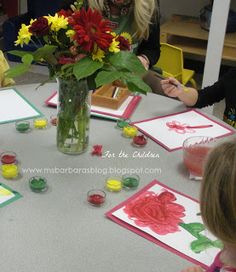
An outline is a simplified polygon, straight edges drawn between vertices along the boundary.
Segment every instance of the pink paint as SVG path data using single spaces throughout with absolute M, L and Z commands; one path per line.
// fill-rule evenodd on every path
M 158 195 L 153 192 L 147 192 L 143 194 L 138 198 L 132 201 L 125 206 L 124 211 L 128 216 L 132 220 L 134 220 L 135 224 L 140 227 L 147 227 L 156 233 L 160 235 L 165 235 L 169 233 L 173 233 L 179 231 L 179 223 L 183 222 L 181 218 L 185 216 L 185 210 L 183 206 L 173 202 L 177 201 L 174 194 L 166 190 Z
M 208 153 L 210 152 L 211 147 L 202 145 L 191 145 L 193 146 L 185 147 L 184 150 L 183 157 L 184 163 L 191 175 L 199 177 L 202 177 L 203 173 L 204 164 Z
M 191 133 L 195 133 L 195 129 L 194 131 L 193 127 L 189 126 L 190 125 L 183 123 L 178 122 L 180 121 L 174 121 L 176 120 L 169 122 L 166 123 L 167 128 L 168 126 L 170 131 L 174 131 L 179 134 Z

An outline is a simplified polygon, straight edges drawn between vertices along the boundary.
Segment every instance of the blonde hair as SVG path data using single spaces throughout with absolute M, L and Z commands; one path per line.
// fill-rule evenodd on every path
M 134 2 L 134 22 L 135 36 L 139 39 L 146 39 L 149 37 L 150 29 L 150 24 L 152 24 L 152 20 L 158 16 L 158 12 L 157 1 L 155 0 L 133 0 Z M 102 12 L 104 8 L 104 0 L 88 0 L 89 6 L 96 9 L 101 11 Z
M 201 213 L 204 222 L 210 231 L 223 242 L 231 244 L 236 244 L 236 140 L 230 142 L 226 142 L 213 149 L 208 158 L 203 179 L 200 199 Z

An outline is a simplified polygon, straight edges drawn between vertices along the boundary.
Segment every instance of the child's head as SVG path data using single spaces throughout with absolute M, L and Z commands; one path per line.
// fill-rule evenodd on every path
M 226 142 L 213 149 L 208 158 L 203 179 L 200 200 L 202 218 L 209 230 L 218 238 L 223 242 L 236 245 L 236 140 L 231 142 Z

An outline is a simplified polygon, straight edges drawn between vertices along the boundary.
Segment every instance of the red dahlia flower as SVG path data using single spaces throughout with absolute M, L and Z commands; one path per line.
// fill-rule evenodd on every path
M 131 48 L 129 41 L 122 36 L 118 36 L 116 39 L 118 42 L 119 40 L 119 46 L 120 50 L 124 50 L 124 51 L 132 49 Z
M 32 23 L 29 29 L 29 33 L 30 32 L 37 36 L 42 36 L 47 35 L 49 31 L 48 20 L 44 17 L 39 17 L 37 20 Z
M 88 52 L 92 52 L 95 44 L 104 51 L 108 49 L 112 41 L 113 37 L 110 33 L 111 29 L 109 25 L 109 21 L 103 18 L 101 14 L 97 10 L 93 10 L 90 8 L 86 11 L 84 8 L 79 11 L 74 12 L 70 18 L 69 16 L 69 23 L 76 32 L 73 38 L 74 38 L 80 47 L 84 50 Z
M 60 16 L 64 16 L 66 18 L 72 15 L 73 11 L 71 10 L 65 10 L 64 9 L 60 10 L 57 14 Z

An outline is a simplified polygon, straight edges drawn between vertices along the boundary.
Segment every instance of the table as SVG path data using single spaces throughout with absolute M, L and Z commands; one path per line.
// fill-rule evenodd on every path
M 0 246 L 1 256 L 0 260 L 1 272 L 76 272 L 80 271 L 93 272 L 121 272 L 130 271 L 168 272 L 179 271 L 191 263 L 107 219 L 103 214 L 132 195 L 135 191 L 122 191 L 118 193 L 107 192 L 107 203 L 102 207 L 98 208 L 88 205 L 86 201 L 87 191 L 94 188 L 104 188 L 105 177 L 121 175 L 118 173 L 107 173 L 110 169 L 118 172 L 125 169 L 143 169 L 143 173 L 139 173 L 141 180 L 139 188 L 156 179 L 179 191 L 198 199 L 199 194 L 200 182 L 190 181 L 187 173 L 182 164 L 182 151 L 168 152 L 150 139 L 148 145 L 140 150 L 146 152 L 150 151 L 159 155 L 159 158 L 132 158 L 133 152 L 137 150 L 130 145 L 130 140 L 121 136 L 120 130 L 114 128 L 115 122 L 92 118 L 90 128 L 90 146 L 88 152 L 78 156 L 65 155 L 56 150 L 56 128 L 52 127 L 41 131 L 34 130 L 27 134 L 21 134 L 16 131 L 14 123 L 0 125 L 0 150 L 11 150 L 17 153 L 22 171 L 22 177 L 16 181 L 8 181 L 1 178 L 1 181 L 23 195 L 21 199 L 1 209 L 1 220 L 0 224 L 1 240 Z M 185 109 L 181 102 L 153 94 L 148 94 L 141 102 L 132 117 L 132 121 L 179 111 Z M 49 83 L 35 91 L 36 84 L 19 86 L 15 88 L 25 96 L 49 118 L 57 110 L 45 106 L 43 102 L 57 89 L 55 83 Z M 35 175 L 43 175 L 48 180 L 49 190 L 43 194 L 32 193 L 28 185 L 28 179 Z M 105 151 L 112 153 L 116 157 L 106 158 L 93 157 L 90 153 L 94 144 L 102 144 Z M 130 158 L 119 158 L 119 153 L 124 150 Z M 75 169 L 78 173 L 65 173 L 70 168 Z M 50 173 L 54 169 L 55 174 Z

